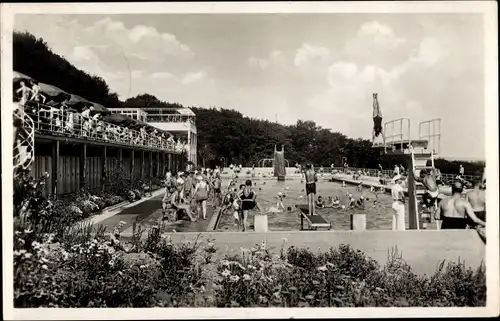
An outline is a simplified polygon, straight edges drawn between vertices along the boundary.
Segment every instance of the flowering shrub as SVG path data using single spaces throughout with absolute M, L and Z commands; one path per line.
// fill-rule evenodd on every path
M 251 249 L 241 249 L 240 255 L 227 255 L 221 260 L 214 261 L 212 255 L 217 252 L 214 243 L 198 241 L 173 244 L 165 232 L 166 224 L 153 225 L 145 237 L 143 227 L 135 230 L 130 242 L 121 241 L 121 233 L 125 223 L 121 221 L 111 234 L 105 234 L 105 228 L 87 223 L 63 225 L 85 216 L 87 208 L 96 209 L 113 196 L 80 195 L 66 204 L 41 198 L 36 188 L 41 181 L 31 180 L 19 189 L 24 191 L 25 198 L 16 197 L 14 233 L 14 306 L 18 308 L 47 307 L 187 307 L 206 306 L 229 307 L 308 307 L 419 306 L 484 306 L 486 301 L 486 282 L 484 265 L 473 271 L 462 263 L 443 263 L 431 277 L 415 275 L 397 251 L 391 253 L 387 264 L 382 267 L 360 251 L 344 245 L 323 253 L 292 247 L 286 250 L 282 247 L 280 254 L 273 254 L 264 242 Z M 71 211 L 63 218 L 58 218 L 59 213 L 63 216 L 62 208 Z
M 415 275 L 397 253 L 393 253 L 385 267 L 381 268 L 377 262 L 367 257 L 360 250 L 356 251 L 344 245 L 325 253 L 314 254 L 308 250 L 291 247 L 286 253 L 282 250 L 281 255 L 271 254 L 264 243 L 250 249 L 242 249 L 241 254 L 229 257 L 218 264 L 219 273 L 216 289 L 216 306 L 221 307 L 318 307 L 407 306 L 485 306 L 485 283 L 484 264 L 475 272 L 467 268 L 461 263 L 450 263 L 444 270 L 444 265 L 430 278 Z

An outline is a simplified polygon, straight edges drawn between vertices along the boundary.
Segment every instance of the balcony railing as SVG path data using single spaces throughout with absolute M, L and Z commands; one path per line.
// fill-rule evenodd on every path
M 374 177 L 379 177 L 380 174 L 382 174 L 382 177 L 392 177 L 394 173 L 394 170 L 383 170 L 381 171 L 376 169 L 358 168 L 354 168 L 348 167 L 347 171 L 354 173 L 361 171 L 363 176 Z M 459 174 L 451 174 L 441 173 L 440 177 L 443 183 L 450 183 L 454 181 Z M 328 167 L 324 167 L 322 172 L 329 173 L 335 171 L 342 173 L 346 172 L 346 169 L 342 167 L 333 167 L 335 168 Z M 473 175 L 462 175 L 463 179 L 470 182 L 473 182 L 482 177 Z M 320 167 L 315 167 L 315 171 L 319 171 Z M 406 168 L 405 172 L 408 170 Z
M 152 114 L 148 113 L 147 118 L 147 122 L 167 122 L 182 123 L 189 122 L 195 125 L 195 121 L 193 116 L 181 115 L 176 115 L 172 114 L 168 115 L 164 115 Z
M 77 138 L 92 141 L 97 141 L 121 145 L 151 148 L 174 153 L 180 153 L 186 150 L 186 145 L 175 141 L 171 138 L 167 138 L 143 131 L 139 131 L 98 120 L 85 118 L 80 113 L 55 110 L 42 110 L 36 111 L 26 110 L 26 113 L 33 119 L 35 132 L 39 134 Z

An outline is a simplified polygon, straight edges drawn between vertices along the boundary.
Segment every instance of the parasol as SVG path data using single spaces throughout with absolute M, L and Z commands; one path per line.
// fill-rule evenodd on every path
M 92 103 L 94 108 L 94 113 L 98 113 L 103 115 L 107 115 L 111 114 L 109 110 L 102 105 L 97 103 Z
M 14 82 L 24 80 L 31 80 L 34 79 L 26 75 L 16 71 L 13 71 L 13 80 Z
M 71 95 L 66 92 L 63 90 L 55 86 L 43 83 L 38 83 L 38 87 L 39 86 L 41 91 L 45 94 L 52 97 L 63 96 L 65 96 L 66 100 L 69 99 Z
M 71 97 L 64 103 L 70 107 L 74 108 L 78 110 L 82 110 L 84 106 L 85 107 L 90 107 L 94 104 L 84 98 L 81 97 L 77 95 L 71 94 L 70 95 Z
M 103 121 L 118 125 L 130 125 L 135 123 L 137 121 L 127 116 L 122 114 L 114 113 L 116 114 L 111 114 L 103 118 Z

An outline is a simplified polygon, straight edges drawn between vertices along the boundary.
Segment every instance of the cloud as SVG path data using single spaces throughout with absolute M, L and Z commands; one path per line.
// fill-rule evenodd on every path
M 250 66 L 255 67 L 257 67 L 263 70 L 265 70 L 274 65 L 275 66 L 287 64 L 285 54 L 280 50 L 273 50 L 269 53 L 268 57 L 264 58 L 251 57 L 249 58 L 249 62 Z
M 402 46 L 407 43 L 407 39 L 397 35 L 391 27 L 376 21 L 371 22 L 367 22 L 362 24 L 354 35 L 345 43 L 345 52 L 346 56 L 366 63 L 370 63 L 379 65 L 388 66 L 401 59 L 402 60 L 406 59 L 407 52 L 397 50 Z
M 326 60 L 330 57 L 331 53 L 329 49 L 324 47 L 311 45 L 305 42 L 301 47 L 297 49 L 296 54 L 294 60 L 294 65 L 299 66 L 308 65 L 317 61 L 322 62 Z
M 142 24 L 128 27 L 122 22 L 110 17 L 96 20 L 88 24 L 83 24 L 72 16 L 56 15 L 18 15 L 16 19 L 15 30 L 27 30 L 36 36 L 44 39 L 53 51 L 63 56 L 76 67 L 92 74 L 98 75 L 106 80 L 112 90 L 116 90 L 122 96 L 127 94 L 129 86 L 128 82 L 129 77 L 138 81 L 146 72 L 156 79 L 175 78 L 175 76 L 168 76 L 172 69 L 179 69 L 179 66 L 188 66 L 196 55 L 188 45 L 181 42 L 175 35 L 165 32 L 160 32 L 156 28 Z M 136 86 L 137 82 L 132 82 L 132 86 Z
M 179 81 L 178 77 L 168 72 L 153 72 L 150 77 L 153 79 L 156 79 L 167 80 L 167 79 Z
M 363 24 L 358 31 L 357 35 L 361 39 L 367 39 L 365 38 L 373 39 L 374 42 L 383 46 L 393 47 L 397 47 L 401 44 L 406 42 L 406 38 L 396 36 L 393 30 L 389 26 L 382 24 L 377 21 L 371 21 Z
M 420 42 L 418 54 L 418 61 L 424 64 L 429 65 L 434 65 L 439 61 L 446 58 L 450 55 L 450 51 L 439 42 L 437 38 L 431 37 L 427 37 Z
M 204 80 L 207 76 L 207 73 L 203 71 L 198 72 L 194 73 L 189 73 L 184 76 L 181 81 L 184 84 L 189 84 L 200 81 Z

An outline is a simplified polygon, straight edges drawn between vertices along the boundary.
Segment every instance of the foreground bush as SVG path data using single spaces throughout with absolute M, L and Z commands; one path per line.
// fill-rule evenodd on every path
M 214 243 L 197 241 L 172 244 L 162 225 L 155 226 L 146 234 L 140 227 L 128 242 L 121 240 L 120 235 L 124 223 L 120 223 L 111 233 L 106 233 L 105 227 L 88 224 L 66 225 L 73 217 L 60 218 L 59 208 L 40 196 L 36 189 L 40 181 L 20 185 L 18 191 L 23 190 L 24 198 L 15 193 L 14 250 L 14 307 L 192 307 L 205 306 L 228 307 L 294 307 L 433 306 L 484 306 L 486 302 L 486 282 L 484 265 L 473 271 L 461 262 L 442 264 L 432 276 L 417 276 L 397 252 L 391 253 L 387 264 L 383 267 L 360 251 L 344 245 L 324 253 L 314 253 L 309 250 L 292 247 L 286 250 L 282 248 L 280 254 L 273 254 L 263 242 L 251 249 L 242 249 L 240 255 L 227 255 L 221 260 L 214 261 L 212 256 L 216 251 Z M 92 208 L 105 199 L 88 195 L 89 199 L 79 200 Z
M 216 306 L 222 307 L 334 307 L 399 306 L 403 307 L 418 306 L 422 307 L 435 306 L 484 306 L 486 302 L 486 284 L 484 264 L 476 272 L 469 269 L 462 263 L 450 263 L 445 267 L 443 262 L 437 272 L 431 277 L 415 275 L 398 254 L 393 252 L 387 265 L 381 268 L 377 262 L 367 257 L 361 252 L 344 245 L 325 253 L 313 253 L 309 250 L 292 247 L 280 255 L 272 254 L 263 243 L 251 249 L 243 249 L 241 254 L 222 260 L 218 266 L 219 277 L 216 289 Z

